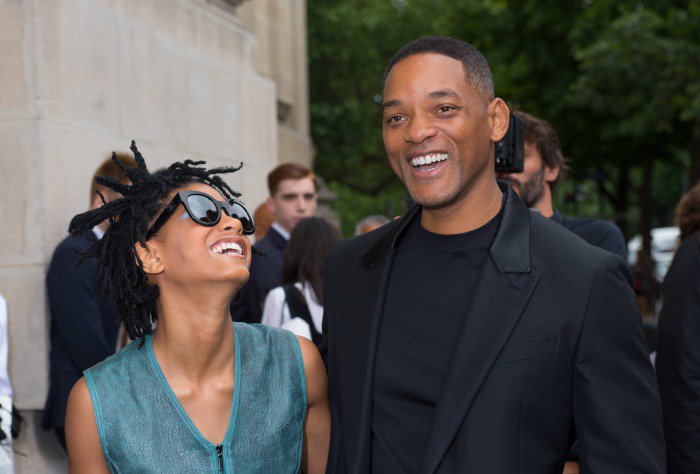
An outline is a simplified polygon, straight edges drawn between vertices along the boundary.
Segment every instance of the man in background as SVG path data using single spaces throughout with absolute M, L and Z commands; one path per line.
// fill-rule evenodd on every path
M 549 123 L 526 112 L 517 111 L 513 113 L 525 123 L 524 169 L 522 173 L 509 174 L 500 174 L 498 178 L 508 180 L 516 192 L 527 206 L 538 211 L 544 216 L 554 220 L 592 245 L 620 256 L 627 262 L 627 253 L 625 241 L 622 233 L 616 225 L 608 221 L 591 219 L 575 219 L 561 215 L 553 206 L 553 194 L 557 184 L 567 171 L 567 167 L 556 131 Z
M 382 226 L 392 221 L 387 217 L 383 215 L 371 215 L 364 218 L 358 222 L 355 228 L 355 236 L 367 233 L 377 229 Z
M 658 381 L 663 405 L 664 431 L 667 448 L 668 473 L 700 473 L 700 237 L 700 184 L 696 184 L 681 200 L 676 210 L 681 242 L 663 282 L 664 303 L 659 318 L 659 332 L 656 364 Z
M 253 246 L 256 251 L 251 262 L 249 279 L 231 304 L 231 313 L 234 320 L 250 323 L 260 323 L 262 314 L 262 306 L 269 290 L 281 285 L 281 266 L 283 253 L 292 232 L 298 223 L 305 218 L 313 216 L 317 206 L 317 180 L 312 171 L 303 165 L 294 163 L 287 163 L 279 166 L 270 172 L 267 178 L 270 195 L 266 203 L 274 218 L 267 233 L 263 239 Z
M 67 236 L 55 249 L 45 278 L 51 317 L 50 332 L 50 386 L 42 421 L 44 429 L 53 429 L 65 451 L 65 416 L 68 396 L 72 387 L 86 369 L 98 363 L 115 352 L 119 327 L 117 308 L 112 300 L 101 304 L 97 302 L 96 259 L 88 259 L 78 266 L 79 252 L 87 250 L 93 241 L 102 237 L 110 223 L 105 221 L 94 228 L 91 233 L 77 237 Z M 90 210 L 103 206 L 102 198 L 98 194 L 98 190 L 107 202 L 121 197 L 93 180 L 90 191 Z M 110 157 L 97 168 L 93 177 L 106 175 L 115 178 L 124 183 L 129 183 L 126 175 Z M 132 167 L 137 166 L 132 155 L 118 153 L 118 157 L 125 166 Z

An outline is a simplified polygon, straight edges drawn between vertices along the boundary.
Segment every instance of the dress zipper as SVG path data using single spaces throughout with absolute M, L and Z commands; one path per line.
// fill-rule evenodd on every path
M 217 444 L 215 449 L 216 449 L 217 454 L 218 458 L 219 471 L 223 471 L 224 470 L 223 459 L 223 448 L 221 444 Z

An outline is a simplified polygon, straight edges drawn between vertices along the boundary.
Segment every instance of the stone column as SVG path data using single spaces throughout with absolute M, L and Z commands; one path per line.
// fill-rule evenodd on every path
M 15 457 L 18 472 L 64 472 L 65 460 L 49 434 L 37 431 L 39 411 L 45 403 L 48 377 L 48 320 L 44 286 L 45 269 L 56 245 L 65 235 L 70 217 L 88 208 L 90 180 L 96 167 L 112 149 L 127 150 L 131 139 L 136 139 L 152 170 L 185 157 L 203 159 L 213 166 L 245 162 L 244 170 L 227 179 L 253 209 L 266 198 L 265 176 L 279 161 L 279 127 L 277 119 L 277 88 L 273 80 L 258 72 L 257 39 L 236 13 L 237 0 L 1 0 L 0 5 L 0 218 L 0 291 L 9 303 L 10 371 L 17 406 L 24 411 L 27 421 L 15 448 L 24 455 Z

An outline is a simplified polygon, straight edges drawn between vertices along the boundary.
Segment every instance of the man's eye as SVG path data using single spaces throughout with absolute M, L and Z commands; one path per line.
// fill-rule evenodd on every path
M 315 194 L 309 193 L 311 194 L 304 194 L 304 196 L 303 196 L 305 200 L 309 201 L 315 198 Z
M 293 201 L 298 197 L 295 195 L 283 195 L 282 198 L 285 201 Z
M 452 106 L 444 105 L 445 106 L 440 106 L 438 109 L 438 111 L 442 113 L 447 113 L 456 110 L 456 107 Z
M 391 116 L 386 120 L 388 124 L 389 123 L 397 123 L 403 120 L 404 118 L 403 116 L 399 115 L 395 115 Z

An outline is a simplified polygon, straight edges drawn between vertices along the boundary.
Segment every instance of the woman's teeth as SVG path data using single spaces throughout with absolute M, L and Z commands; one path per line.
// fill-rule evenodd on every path
M 439 154 L 430 154 L 413 158 L 410 162 L 412 166 L 416 168 L 421 165 L 426 165 L 439 162 L 444 161 L 448 159 L 449 155 L 445 153 L 441 153 Z
M 242 249 L 240 245 L 234 242 L 222 242 L 212 247 L 212 252 L 218 254 L 233 254 L 242 255 L 243 253 Z

